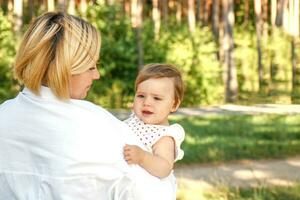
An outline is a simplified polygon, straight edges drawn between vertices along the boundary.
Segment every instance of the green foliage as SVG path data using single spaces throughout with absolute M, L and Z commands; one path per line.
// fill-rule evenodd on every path
M 282 158 L 296 155 L 300 153 L 300 128 L 299 123 L 300 119 L 300 115 L 222 115 L 220 116 L 189 117 L 175 118 L 174 121 L 181 124 L 186 131 L 186 137 L 183 146 L 185 153 L 184 159 L 179 162 L 186 163 L 210 163 L 244 159 Z
M 89 8 L 87 15 L 88 20 L 94 24 L 101 32 L 101 37 L 102 41 L 100 61 L 99 69 L 101 78 L 100 81 L 95 82 L 93 87 L 88 97 L 95 102 L 107 107 L 113 107 L 118 108 L 126 106 L 126 101 L 130 101 L 133 99 L 127 99 L 128 96 L 133 96 L 134 81 L 138 70 L 137 61 L 137 57 L 134 34 L 131 28 L 129 19 L 124 15 L 120 16 L 120 8 L 116 7 L 108 7 L 102 4 L 100 4 Z M 122 17 L 122 21 L 118 19 Z
M 159 41 L 154 39 L 154 25 L 150 16 L 144 16 L 142 31 L 143 59 L 145 64 L 157 62 L 175 64 L 182 72 L 186 88 L 185 97 L 182 106 L 193 106 L 217 104 L 223 103 L 224 95 L 224 84 L 222 80 L 222 70 L 218 56 L 219 48 L 213 40 L 211 27 L 197 25 L 195 34 L 190 33 L 186 21 L 178 24 L 175 19 L 175 15 L 170 15 L 168 26 L 161 26 Z M 280 29 L 272 27 L 265 23 L 262 39 L 262 59 L 264 70 L 264 92 L 259 91 L 257 66 L 257 41 L 253 17 L 254 17 L 253 2 L 250 2 L 249 22 L 245 24 L 245 2 L 235 6 L 236 16 L 236 23 L 234 31 L 234 41 L 235 45 L 234 56 L 238 78 L 239 94 L 237 103 L 242 104 L 269 103 L 290 103 L 291 89 L 291 45 L 290 38 Z M 138 54 L 136 33 L 131 26 L 130 18 L 123 10 L 120 3 L 113 6 L 107 6 L 104 1 L 97 1 L 97 4 L 91 4 L 84 16 L 87 20 L 91 22 L 101 31 L 102 39 L 100 62 L 98 66 L 101 74 L 101 79 L 95 83 L 89 94 L 88 99 L 105 107 L 112 108 L 126 108 L 132 103 L 134 94 L 134 83 L 138 70 Z M 18 40 L 12 30 L 12 25 L 7 16 L 1 11 L 0 16 L 0 79 L 1 83 L 0 94 L 0 102 L 15 95 L 17 88 L 12 76 L 12 64 Z M 29 12 L 25 11 L 23 31 L 28 27 L 29 17 Z M 42 6 L 36 6 L 35 14 L 39 14 L 46 9 Z M 145 6 L 145 13 L 149 12 L 149 7 Z
M 183 77 L 185 82 L 186 88 L 185 98 L 182 106 L 196 106 L 206 104 L 214 104 L 222 102 L 223 86 L 222 88 L 221 69 L 219 63 L 217 60 L 217 49 L 213 40 L 213 37 L 210 29 L 203 27 L 204 28 L 197 27 L 196 31 L 193 36 L 191 36 L 186 25 L 186 27 L 168 32 L 169 46 L 167 53 L 167 62 L 174 63 L 180 68 L 183 73 Z
M 15 88 L 16 83 L 13 80 L 13 72 L 12 67 L 13 59 L 15 55 L 15 51 L 16 39 L 13 34 L 12 31 L 12 24 L 8 19 L 8 17 L 4 15 L 2 10 L 0 8 L 0 47 L 1 45 L 0 52 L 0 102 L 2 102 L 7 99 L 13 97 L 16 93 L 16 86 Z

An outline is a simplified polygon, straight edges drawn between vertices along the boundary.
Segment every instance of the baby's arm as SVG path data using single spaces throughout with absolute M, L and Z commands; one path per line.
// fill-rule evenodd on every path
M 124 155 L 125 159 L 128 164 L 137 164 L 144 168 L 145 169 L 151 174 L 160 178 L 163 178 L 168 176 L 173 168 L 174 159 L 175 155 L 175 143 L 172 137 L 166 136 L 165 136 L 160 139 L 152 146 L 153 154 L 143 150 L 139 147 L 135 145 L 126 145 L 124 148 Z

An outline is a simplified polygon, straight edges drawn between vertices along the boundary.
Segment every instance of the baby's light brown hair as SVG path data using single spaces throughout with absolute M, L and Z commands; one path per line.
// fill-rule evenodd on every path
M 173 65 L 169 64 L 151 63 L 153 64 L 148 64 L 143 67 L 139 72 L 135 82 L 135 90 L 136 92 L 138 86 L 140 83 L 149 79 L 164 78 L 164 77 L 171 78 L 173 79 L 174 87 L 174 92 L 175 96 L 174 97 L 175 101 L 175 105 L 179 104 L 178 105 L 182 102 L 184 94 L 184 86 L 181 74 L 180 71 Z

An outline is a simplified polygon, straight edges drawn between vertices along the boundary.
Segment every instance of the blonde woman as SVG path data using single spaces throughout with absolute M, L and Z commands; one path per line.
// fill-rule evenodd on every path
M 0 199 L 13 200 L 42 200 L 46 199 L 59 200 L 79 200 L 112 199 L 117 200 L 134 199 L 138 200 L 155 199 L 172 199 L 167 196 L 157 198 L 156 194 L 163 192 L 168 193 L 168 187 L 139 167 L 135 166 L 128 166 L 123 157 L 122 152 L 125 143 L 140 145 L 133 137 L 126 125 L 115 118 L 102 108 L 84 100 L 94 80 L 98 80 L 100 76 L 95 64 L 99 58 L 100 42 L 100 34 L 91 24 L 79 18 L 67 14 L 50 12 L 42 15 L 34 20 L 25 34 L 15 61 L 15 74 L 19 81 L 24 85 L 24 89 L 14 99 L 8 100 L 0 106 Z M 145 183 L 149 184 L 144 187 Z

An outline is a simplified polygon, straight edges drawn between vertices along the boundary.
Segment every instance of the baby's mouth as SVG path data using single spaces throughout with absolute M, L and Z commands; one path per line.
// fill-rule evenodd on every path
M 142 111 L 142 113 L 147 115 L 152 114 L 153 114 L 153 112 L 147 111 Z

